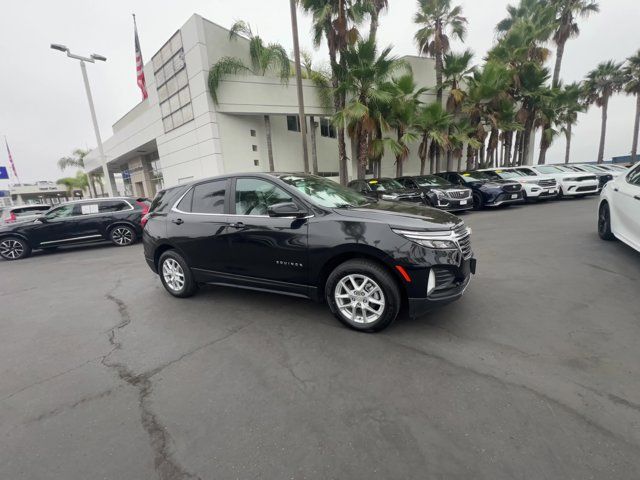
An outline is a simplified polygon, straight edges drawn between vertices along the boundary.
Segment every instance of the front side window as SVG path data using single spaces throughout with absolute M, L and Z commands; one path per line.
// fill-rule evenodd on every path
M 473 171 L 462 172 L 461 177 L 464 182 L 470 183 L 474 182 L 491 180 L 493 178 L 485 172 Z
M 626 179 L 628 183 L 633 185 L 640 186 L 640 165 L 637 166 L 637 167 L 628 174 Z
M 193 190 L 192 213 L 216 214 L 223 214 L 227 182 L 226 180 L 218 180 L 196 185 Z
M 547 174 L 557 174 L 558 172 L 562 172 L 562 170 L 552 166 L 538 166 L 537 169 L 540 173 Z
M 444 187 L 451 186 L 451 182 L 441 177 L 434 175 L 427 175 L 423 176 L 415 177 L 415 180 L 419 186 L 424 187 L 435 186 L 439 186 Z
M 293 200 L 290 194 L 270 182 L 261 179 L 247 178 L 241 178 L 236 180 L 235 199 L 235 213 L 239 215 L 259 215 L 264 216 L 268 215 L 268 208 L 279 203 L 292 202 Z
M 70 217 L 74 215 L 74 209 L 76 205 L 72 204 L 66 204 L 48 211 L 45 216 L 49 220 L 61 218 L 66 218 Z

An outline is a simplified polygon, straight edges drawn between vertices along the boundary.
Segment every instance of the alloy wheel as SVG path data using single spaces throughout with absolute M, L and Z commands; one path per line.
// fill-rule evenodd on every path
M 173 291 L 178 292 L 182 290 L 185 284 L 185 278 L 184 271 L 179 263 L 174 258 L 167 258 L 163 263 L 162 270 L 162 274 L 166 285 Z
M 124 227 L 119 227 L 113 230 L 112 237 L 113 241 L 117 244 L 123 246 L 131 244 L 133 240 L 133 235 L 132 231 L 128 228 Z
M 13 260 L 21 257 L 24 253 L 24 247 L 21 242 L 13 239 L 8 239 L 0 242 L 0 255 L 5 258 Z
M 372 278 L 362 274 L 350 274 L 343 277 L 336 286 L 334 292 L 334 298 L 337 306 L 342 315 L 351 322 L 358 324 L 370 324 L 375 322 L 383 315 L 386 304 L 384 294 L 381 288 Z

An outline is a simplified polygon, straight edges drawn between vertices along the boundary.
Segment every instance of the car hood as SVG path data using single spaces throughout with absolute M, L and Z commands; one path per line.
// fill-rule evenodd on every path
M 512 180 L 496 179 L 492 180 L 472 182 L 477 186 L 488 188 L 500 188 L 506 185 L 518 185 L 520 183 Z
M 420 195 L 421 191 L 418 189 L 395 189 L 393 190 L 384 190 L 376 191 L 379 195 L 388 194 L 393 194 L 401 196 L 411 196 Z
M 396 227 L 419 230 L 437 230 L 452 229 L 462 221 L 456 216 L 440 210 L 420 205 L 414 205 L 406 203 L 394 202 L 380 201 L 363 206 L 346 209 L 335 209 L 335 212 L 342 216 L 357 219 L 388 224 L 392 227 Z

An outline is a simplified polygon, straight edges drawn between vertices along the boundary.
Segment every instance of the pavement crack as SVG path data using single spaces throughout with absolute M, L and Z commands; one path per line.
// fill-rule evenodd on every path
M 29 419 L 23 423 L 26 425 L 39 422 L 58 415 L 67 411 L 72 410 L 77 407 L 86 403 L 106 397 L 112 394 L 115 389 L 111 388 L 95 394 L 86 396 L 69 405 L 64 405 L 60 406 Z
M 124 363 L 114 362 L 110 358 L 115 351 L 122 349 L 122 343 L 117 334 L 133 321 L 125 301 L 109 293 L 105 297 L 117 305 L 120 318 L 120 322 L 107 332 L 107 337 L 112 348 L 102 359 L 102 364 L 116 373 L 120 380 L 133 387 L 137 390 L 139 411 L 142 426 L 147 433 L 154 456 L 154 466 L 160 480 L 200 479 L 201 478 L 189 472 L 175 459 L 171 450 L 171 437 L 168 431 L 152 408 L 151 395 L 154 389 L 148 373 L 137 375 Z
M 487 372 L 483 372 L 466 365 L 462 365 L 444 357 L 430 352 L 427 352 L 416 347 L 392 340 L 388 340 L 389 342 L 418 354 L 440 361 L 456 369 L 460 370 L 495 381 L 503 385 L 521 389 L 530 393 L 547 402 L 548 406 L 554 405 L 575 417 L 607 437 L 619 441 L 636 450 L 640 450 L 639 446 L 620 435 L 599 424 L 571 406 L 547 395 L 527 385 L 510 381 L 493 374 Z

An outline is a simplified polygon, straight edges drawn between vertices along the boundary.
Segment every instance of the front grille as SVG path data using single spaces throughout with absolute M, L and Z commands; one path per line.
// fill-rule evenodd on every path
M 553 187 L 557 185 L 557 183 L 555 179 L 544 179 L 542 180 L 541 180 L 537 183 L 542 187 Z
M 453 199 L 466 199 L 471 197 L 471 191 L 469 190 L 448 190 L 445 192 L 447 197 Z
M 584 181 L 592 181 L 597 180 L 597 178 L 594 174 L 594 176 L 589 176 L 579 177 L 578 176 L 577 181 L 581 182 Z
M 575 191 L 578 192 L 595 191 L 597 187 L 593 186 L 579 186 L 581 187 L 577 187 Z
M 517 192 L 521 190 L 522 189 L 522 185 L 513 183 L 515 184 L 511 184 L 503 185 L 502 190 L 506 192 Z
M 455 239 L 460 247 L 464 260 L 471 258 L 472 254 L 470 230 L 464 223 L 460 223 L 454 228 L 453 232 Z

